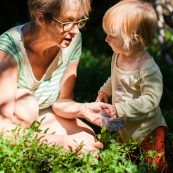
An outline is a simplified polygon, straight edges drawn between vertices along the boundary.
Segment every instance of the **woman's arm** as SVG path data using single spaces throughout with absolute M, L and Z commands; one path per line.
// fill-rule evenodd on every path
M 58 116 L 69 119 L 78 118 L 76 117 L 84 118 L 90 122 L 94 124 L 99 126 L 100 124 L 100 117 L 98 113 L 99 111 L 103 109 L 107 109 L 110 105 L 105 103 L 100 102 L 94 103 L 78 103 L 73 100 L 73 91 L 76 79 L 77 73 L 78 60 L 74 62 L 71 62 L 67 67 L 62 79 L 61 83 L 61 87 L 59 96 L 57 100 L 53 105 L 52 107 L 54 111 Z
M 6 117 L 7 118 L 11 118 L 13 115 L 15 108 L 15 102 L 17 87 L 16 80 L 17 82 L 17 69 L 15 61 L 6 53 L 5 52 L 0 50 L 0 116 Z M 4 125 L 2 124 L 4 123 L 0 121 L 0 126 Z
M 52 106 L 52 107 L 54 111 L 57 115 L 65 118 L 72 119 L 80 116 L 80 112 L 79 112 L 81 104 L 79 103 L 74 102 L 73 97 L 73 91 L 76 79 L 77 73 L 77 68 L 79 61 L 77 61 L 69 63 L 65 71 L 61 81 L 60 87 L 60 91 L 59 96 L 57 100 Z

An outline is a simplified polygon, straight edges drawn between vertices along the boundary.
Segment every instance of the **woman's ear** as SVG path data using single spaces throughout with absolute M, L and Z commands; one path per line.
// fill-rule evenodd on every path
M 43 22 L 43 17 L 42 13 L 38 12 L 37 11 L 34 15 L 36 23 L 40 26 L 42 26 Z

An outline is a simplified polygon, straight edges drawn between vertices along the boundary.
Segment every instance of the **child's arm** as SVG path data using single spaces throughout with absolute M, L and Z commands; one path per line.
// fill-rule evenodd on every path
M 108 99 L 111 95 L 112 93 L 111 78 L 112 77 L 109 77 L 102 87 L 100 89 L 98 92 L 98 97 L 97 95 L 96 101 L 98 102 L 105 101 L 103 102 L 108 103 Z
M 96 103 L 97 102 L 105 101 L 103 102 L 108 103 L 108 98 L 109 98 L 107 93 L 106 93 L 102 91 L 100 91 L 96 99 Z
M 108 100 L 112 93 L 111 77 L 109 77 L 106 82 L 100 89 L 98 93 L 98 95 L 96 99 L 96 103 L 97 102 L 105 101 L 103 102 L 108 103 Z M 108 110 L 110 117 L 118 117 L 116 109 L 114 105 L 113 105 L 109 107 Z

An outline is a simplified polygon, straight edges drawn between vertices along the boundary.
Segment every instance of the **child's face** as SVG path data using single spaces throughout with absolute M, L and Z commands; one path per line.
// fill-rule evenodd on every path
M 114 52 L 119 53 L 120 53 L 125 50 L 124 47 L 124 43 L 123 39 L 119 36 L 112 36 L 107 34 L 107 36 L 105 40 L 107 42 Z

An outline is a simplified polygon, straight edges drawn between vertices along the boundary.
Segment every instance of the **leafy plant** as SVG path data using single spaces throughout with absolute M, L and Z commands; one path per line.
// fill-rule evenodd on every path
M 115 132 L 107 131 L 103 128 L 101 129 L 101 133 L 97 135 L 98 139 L 103 142 L 104 146 L 103 150 L 97 153 L 84 153 L 80 151 L 83 144 L 81 143 L 78 148 L 75 152 L 70 151 L 65 153 L 62 146 L 48 145 L 48 143 L 41 144 L 36 136 L 32 136 L 34 131 L 39 131 L 39 127 L 40 123 L 36 122 L 31 128 L 27 128 L 21 131 L 20 126 L 11 132 L 13 137 L 12 138 L 8 131 L 0 136 L 0 173 L 65 173 L 67 172 L 72 173 L 98 173 L 102 172 L 107 173 L 138 173 L 136 172 L 145 173 L 152 173 L 156 172 L 154 168 L 150 165 L 143 162 L 141 155 L 137 156 L 133 155 L 133 154 L 137 147 L 137 143 L 133 142 L 130 142 L 126 144 L 120 144 L 118 141 L 118 136 Z M 131 160 L 132 156 L 136 159 Z

